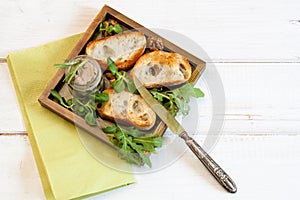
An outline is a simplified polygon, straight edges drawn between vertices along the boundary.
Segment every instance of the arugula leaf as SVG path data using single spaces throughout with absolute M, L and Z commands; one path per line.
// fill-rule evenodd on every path
M 50 92 L 53 96 L 54 97 L 58 100 L 60 104 L 67 108 L 70 108 L 70 106 L 66 104 L 63 98 L 56 90 L 52 89 Z
M 112 74 L 112 75 L 116 75 L 117 71 L 117 69 L 116 65 L 113 60 L 109 57 L 107 59 L 107 63 L 108 67 Z
M 51 90 L 51 94 L 58 100 L 60 104 L 66 108 L 71 110 L 78 115 L 84 118 L 87 123 L 92 126 L 93 126 L 97 125 L 95 117 L 96 115 L 96 102 L 101 103 L 106 102 L 108 99 L 108 94 L 104 93 L 99 92 L 101 91 L 96 91 L 95 94 L 90 95 L 90 97 L 86 100 L 84 102 L 74 97 L 70 99 L 65 102 L 63 97 L 61 97 L 57 91 L 53 90 Z
M 73 59 L 69 61 L 62 64 L 54 64 L 54 66 L 58 67 L 56 68 L 62 69 L 69 68 L 69 67 L 77 64 L 81 61 L 79 60 L 75 60 Z
M 112 85 L 112 86 L 117 93 L 118 93 L 122 92 L 125 88 L 126 87 L 124 81 L 119 79 L 118 79 L 114 81 Z
M 151 152 L 155 153 L 155 147 L 162 147 L 162 138 L 155 134 L 146 134 L 132 127 L 125 128 L 115 125 L 112 126 L 109 126 L 102 129 L 109 137 L 111 142 L 119 148 L 119 155 L 121 159 L 125 160 L 130 163 L 138 165 L 142 165 L 144 163 L 150 167 L 153 167 L 149 157 L 145 152 Z
M 112 30 L 119 34 L 120 33 L 124 32 L 123 31 L 123 30 L 119 24 L 115 24 L 117 25 L 113 26 Z
M 194 88 L 194 96 L 192 97 L 198 98 L 203 97 L 206 95 L 198 88 Z
M 67 82 L 69 85 L 70 83 L 75 76 L 77 71 L 83 66 L 86 64 L 86 61 L 80 61 L 80 62 L 74 65 L 73 67 L 65 77 L 63 80 L 63 82 Z
M 121 26 L 117 23 L 116 22 L 112 23 L 111 21 L 104 21 L 100 23 L 99 28 L 100 34 L 101 32 L 104 36 L 105 37 L 109 35 L 113 35 L 114 33 L 119 34 L 123 32 L 123 30 Z
M 111 25 L 109 25 L 106 30 L 107 30 L 108 34 L 109 33 L 113 31 L 113 26 Z
M 138 165 L 139 166 L 143 164 L 143 160 L 142 159 L 139 155 L 140 154 L 131 152 L 121 149 L 119 149 L 119 154 L 120 158 L 132 164 Z
M 84 66 L 87 61 L 77 60 L 72 59 L 72 60 L 69 61 L 62 64 L 55 64 L 53 65 L 60 69 L 64 69 L 68 68 L 73 67 L 68 73 L 67 75 L 66 73 L 64 80 L 63 78 L 63 82 L 66 82 L 67 84 L 71 84 L 70 83 L 75 76 L 78 70 L 83 66 Z
M 192 83 L 188 83 L 186 84 L 181 87 L 174 90 L 173 91 L 173 92 L 176 96 L 184 98 L 186 101 L 190 101 L 189 100 L 191 96 L 196 98 L 203 97 L 204 97 L 204 93 L 198 88 L 194 88 L 194 84 Z
M 107 102 L 109 98 L 109 95 L 106 93 L 101 93 L 98 89 L 93 96 L 95 100 L 95 102 L 100 103 Z
M 85 120 L 88 124 L 93 126 L 97 124 L 96 123 L 95 117 L 93 112 L 88 112 L 85 116 Z
M 173 90 L 165 91 L 164 92 L 162 88 L 159 89 L 155 88 L 150 90 L 150 92 L 153 96 L 156 99 L 167 109 L 169 110 L 172 115 L 175 115 L 178 111 L 178 115 L 187 115 L 189 112 L 190 108 L 189 106 L 190 98 L 193 97 L 197 98 L 204 97 L 204 93 L 198 88 L 195 88 L 193 83 L 188 83 L 178 88 Z
M 109 126 L 102 129 L 105 133 L 113 133 L 117 131 L 117 126 L 113 125 L 114 126 Z
M 127 87 L 130 92 L 134 94 L 138 92 L 135 85 L 133 80 L 129 78 L 127 78 L 128 82 L 127 80 Z
M 121 92 L 127 87 L 129 92 L 133 93 L 137 93 L 137 91 L 135 85 L 133 81 L 127 74 L 125 71 L 118 71 L 118 70 L 115 63 L 114 62 L 109 56 L 107 59 L 107 61 L 108 67 L 113 75 L 117 78 L 116 79 L 112 84 L 112 86 L 117 93 Z

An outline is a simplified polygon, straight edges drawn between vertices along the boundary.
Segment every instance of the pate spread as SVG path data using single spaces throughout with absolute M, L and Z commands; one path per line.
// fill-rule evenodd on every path
M 95 80 L 96 76 L 97 76 L 97 72 L 98 72 L 95 66 L 93 66 L 90 62 L 86 62 L 84 66 L 83 66 L 78 70 L 76 75 L 74 79 L 74 84 L 79 85 L 87 85 Z

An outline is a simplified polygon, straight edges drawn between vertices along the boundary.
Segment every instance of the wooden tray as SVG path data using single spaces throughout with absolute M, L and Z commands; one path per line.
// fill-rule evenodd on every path
M 112 19 L 116 20 L 120 24 L 124 30 L 129 30 L 135 29 L 143 33 L 146 37 L 150 36 L 162 39 L 164 46 L 164 50 L 178 53 L 182 55 L 187 58 L 190 63 L 192 67 L 192 75 L 189 82 L 196 82 L 204 70 L 205 68 L 205 62 L 200 59 L 196 57 L 165 39 L 122 14 L 117 11 L 106 5 L 105 5 L 98 14 L 88 28 L 72 51 L 69 55 L 67 59 L 68 60 L 80 54 L 84 54 L 86 45 L 94 36 L 98 29 L 100 23 L 105 20 Z M 99 127 L 95 126 L 91 126 L 86 123 L 84 119 L 65 108 L 55 101 L 50 92 L 53 89 L 61 93 L 64 89 L 66 85 L 62 81 L 64 77 L 64 71 L 59 69 L 54 77 L 47 86 L 38 100 L 39 100 L 40 104 L 51 110 L 67 120 L 72 122 L 92 135 L 98 138 L 109 145 L 113 146 L 109 140 L 107 136 Z M 162 135 L 166 129 L 166 125 L 158 119 L 154 128 L 150 130 L 156 133 Z

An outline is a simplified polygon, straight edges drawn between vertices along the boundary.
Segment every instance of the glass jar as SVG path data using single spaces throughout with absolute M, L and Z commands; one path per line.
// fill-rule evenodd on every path
M 74 65 L 75 66 L 70 67 L 65 71 L 65 75 L 67 75 L 75 67 L 83 62 L 84 62 L 82 66 L 78 69 L 74 77 L 70 82 L 68 85 L 71 93 L 74 97 L 81 99 L 85 99 L 95 92 L 96 90 L 101 89 L 102 75 L 102 71 L 100 66 L 98 62 L 94 59 L 86 55 L 79 55 L 72 59 L 73 60 L 79 60 L 82 62 Z

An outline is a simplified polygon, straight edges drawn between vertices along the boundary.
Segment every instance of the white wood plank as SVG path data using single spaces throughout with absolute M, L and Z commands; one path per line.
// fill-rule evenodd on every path
M 217 68 L 222 80 L 223 85 L 225 89 L 226 101 L 226 118 L 224 130 L 228 132 L 256 134 L 254 133 L 277 134 L 300 134 L 299 126 L 300 116 L 300 88 L 299 90 L 300 81 L 299 76 L 300 64 L 217 64 Z
M 271 200 L 284 199 L 288 193 L 289 199 L 297 199 L 300 194 L 298 187 L 299 174 L 294 172 L 300 165 L 300 140 L 299 136 L 222 136 L 215 148 L 211 153 L 212 157 L 230 174 L 237 184 L 239 191 L 235 194 L 230 194 L 224 191 L 205 169 L 199 161 L 188 151 L 178 160 L 170 166 L 154 173 L 142 174 L 136 176 L 137 180 L 135 184 L 104 193 L 88 199 L 99 199 L 103 200 L 110 199 L 150 199 L 175 199 L 191 199 L 197 197 L 208 199 L 273 199 Z M 0 155 L 1 169 L 0 178 L 0 198 L 5 199 L 44 199 L 40 182 L 33 159 L 29 143 L 26 136 L 2 136 L 0 138 L 0 149 L 2 153 Z
M 40 200 L 45 199 L 42 188 L 40 180 L 34 160 L 32 152 L 27 136 L 23 135 L 0 135 L 0 173 L 0 198 L 3 199 L 17 200 L 18 199 L 25 199 Z
M 267 64 L 257 63 L 253 64 L 249 63 L 219 63 L 214 66 L 210 63 L 207 67 L 206 71 L 196 85 L 203 89 L 206 96 L 204 99 L 200 99 L 192 106 L 198 106 L 198 111 L 199 115 L 198 122 L 198 133 L 207 134 L 212 119 L 212 110 L 218 106 L 218 102 L 213 104 L 213 93 L 222 93 L 222 88 L 214 88 L 215 83 L 222 82 L 225 95 L 225 102 L 222 103 L 225 105 L 225 123 L 222 132 L 224 134 L 285 134 L 287 135 L 300 134 L 300 129 L 299 125 L 300 119 L 300 87 L 300 80 L 298 76 L 300 72 L 300 65 L 295 63 L 294 64 L 272 63 Z M 217 74 L 212 73 L 211 67 L 216 67 Z M 209 83 L 210 79 L 214 79 L 215 82 Z M 220 79 L 215 78 L 219 75 Z
M 276 200 L 283 199 L 288 195 L 289 199 L 297 199 L 300 194 L 298 187 L 298 181 L 300 177 L 295 171 L 300 165 L 300 152 L 298 147 L 300 140 L 299 136 L 292 137 L 288 136 L 268 137 L 270 136 L 224 136 L 218 144 L 211 154 L 234 179 L 238 187 L 238 192 L 235 194 L 230 194 L 224 191 L 199 162 L 190 152 L 186 152 L 182 158 L 166 169 L 150 174 L 141 175 L 137 176 L 137 183 L 128 187 L 108 192 L 89 199 L 99 199 L 103 200 L 110 199 L 162 199 L 195 199 L 195 197 L 207 199 L 255 199 L 259 200 L 268 199 Z
M 20 110 L 16 95 L 9 71 L 7 64 L 3 63 L 0 63 L 0 112 L 0 133 L 24 133 L 25 129 L 22 116 Z
M 239 1 L 240 0 L 186 1 L 175 0 L 171 3 L 167 1 L 154 0 L 150 2 L 145 0 L 135 1 L 120 1 L 116 0 L 104 1 L 81 0 L 51 1 L 44 1 L 33 0 L 29 1 L 0 1 L 0 35 L 1 41 L 0 56 L 4 57 L 11 51 L 38 45 L 76 33 L 83 32 L 100 9 L 106 3 L 133 19 L 149 28 L 158 28 L 172 30 L 181 33 L 194 41 L 204 49 L 213 61 L 224 62 L 299 62 L 300 53 L 299 38 L 300 32 L 299 15 L 300 5 L 298 0 L 279 0 L 275 1 L 267 0 Z M 189 50 L 190 47 L 173 37 L 174 42 L 184 46 Z

